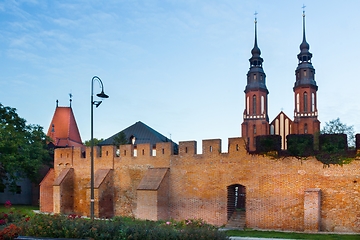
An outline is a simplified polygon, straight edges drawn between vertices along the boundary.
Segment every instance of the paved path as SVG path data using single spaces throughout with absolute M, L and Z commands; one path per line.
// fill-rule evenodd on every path
M 230 237 L 231 240 L 290 240 L 292 239 L 287 239 L 271 238 L 263 238 L 247 237 Z

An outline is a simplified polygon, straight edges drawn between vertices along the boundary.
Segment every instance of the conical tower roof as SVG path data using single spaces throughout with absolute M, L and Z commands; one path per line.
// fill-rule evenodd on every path
M 53 140 L 51 142 L 57 147 L 72 147 L 70 146 L 79 147 L 83 147 L 83 146 L 80 134 L 75 118 L 74 114 L 71 107 L 59 107 L 57 103 L 57 105 L 54 114 L 47 133 L 47 136 Z

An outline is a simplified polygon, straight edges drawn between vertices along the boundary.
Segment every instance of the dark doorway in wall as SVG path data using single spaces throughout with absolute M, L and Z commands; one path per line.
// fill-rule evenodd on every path
M 246 209 L 246 187 L 242 185 L 238 184 L 234 184 L 227 187 L 227 191 L 228 195 L 227 198 L 228 202 L 227 207 L 227 219 L 229 220 L 235 211 L 245 211 Z

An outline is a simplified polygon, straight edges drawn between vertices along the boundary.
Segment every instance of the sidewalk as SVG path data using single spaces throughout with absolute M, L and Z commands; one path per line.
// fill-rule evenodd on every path
M 292 239 L 288 239 L 272 238 L 263 238 L 247 237 L 230 237 L 231 240 L 290 240 Z

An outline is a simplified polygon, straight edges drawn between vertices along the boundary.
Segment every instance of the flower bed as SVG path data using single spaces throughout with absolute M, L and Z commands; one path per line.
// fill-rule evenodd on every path
M 38 214 L 31 216 L 20 214 L 16 211 L 11 211 L 11 213 L 0 213 L 0 223 L 4 223 L 0 227 L 0 240 L 5 239 L 14 239 L 19 235 L 37 237 L 66 238 L 93 239 L 135 239 L 143 240 L 150 239 L 165 240 L 209 239 L 220 240 L 228 238 L 224 232 L 220 232 L 213 226 L 206 223 L 202 220 L 194 219 L 188 219 L 181 221 L 151 221 L 139 220 L 127 217 L 115 217 L 109 220 L 96 220 L 92 221 L 77 215 L 70 215 L 66 216 L 62 215 Z

